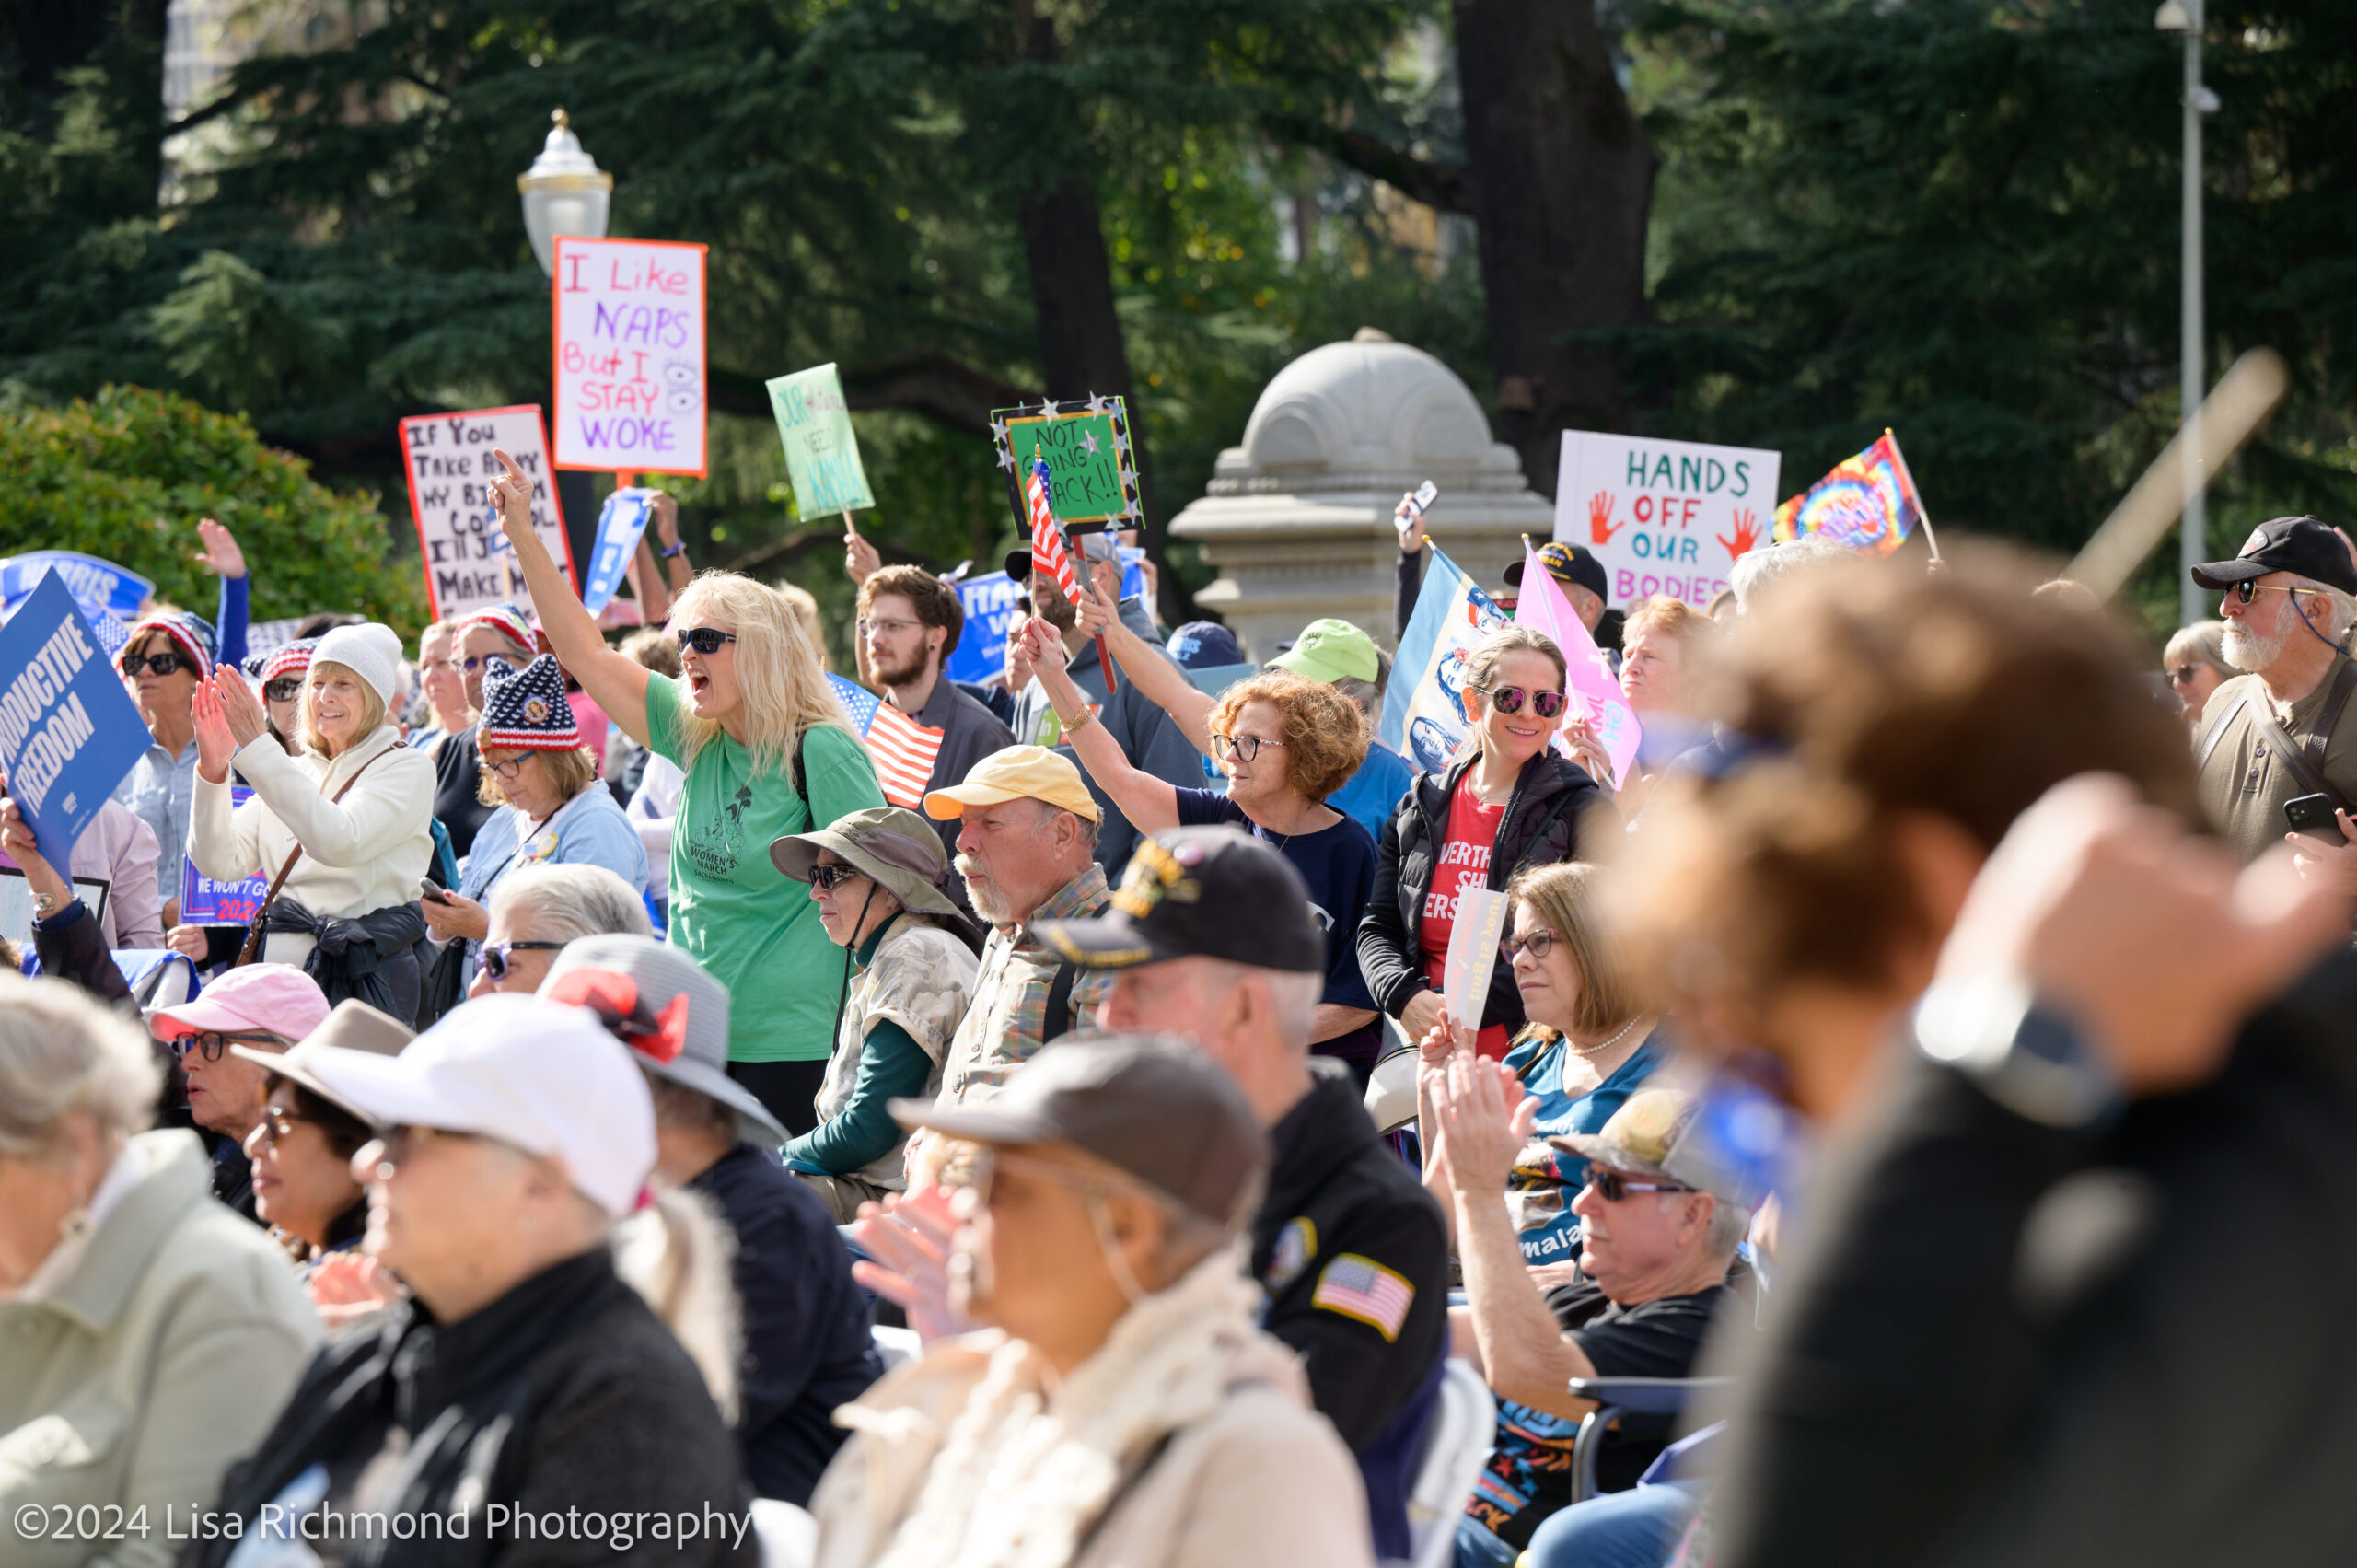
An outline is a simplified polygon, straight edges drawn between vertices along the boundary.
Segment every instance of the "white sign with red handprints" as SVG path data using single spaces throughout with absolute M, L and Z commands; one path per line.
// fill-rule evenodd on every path
M 1555 540 L 1591 549 L 1608 575 L 1608 604 L 1621 608 L 1655 594 L 1668 594 L 1700 610 L 1725 587 L 1734 560 L 1769 540 L 1778 498 L 1779 452 L 1576 431 L 1563 435 L 1556 496 Z

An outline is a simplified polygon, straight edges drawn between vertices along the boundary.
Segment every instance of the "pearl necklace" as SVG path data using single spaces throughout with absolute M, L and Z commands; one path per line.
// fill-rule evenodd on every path
M 1612 1036 L 1596 1045 L 1584 1047 L 1573 1044 L 1565 1036 L 1565 1043 L 1571 1053 L 1585 1059 L 1592 1058 L 1604 1052 L 1630 1033 L 1642 1019 L 1642 1016 L 1637 1018 L 1632 1018 Z

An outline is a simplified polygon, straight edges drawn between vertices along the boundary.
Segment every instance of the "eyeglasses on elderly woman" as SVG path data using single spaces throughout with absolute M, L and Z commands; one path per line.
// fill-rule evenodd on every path
M 290 1049 L 295 1042 L 286 1037 L 269 1031 L 252 1030 L 249 1031 L 199 1031 L 180 1036 L 168 1043 L 175 1055 L 183 1056 L 194 1051 L 206 1062 L 217 1062 L 229 1045 L 246 1045 L 267 1046 L 281 1050 Z

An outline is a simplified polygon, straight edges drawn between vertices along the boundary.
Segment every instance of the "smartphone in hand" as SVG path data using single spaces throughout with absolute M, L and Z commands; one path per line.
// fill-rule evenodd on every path
M 2339 827 L 2333 805 L 2328 796 L 2319 792 L 2296 797 L 2285 802 L 2283 808 L 2289 827 L 2295 832 L 2338 833 Z
M 1421 519 L 1430 505 L 1437 497 L 1438 492 L 1435 484 L 1427 479 L 1418 489 L 1403 497 L 1404 509 L 1395 517 L 1395 525 L 1403 537 L 1414 524 Z
M 433 882 L 422 879 L 419 881 L 420 896 L 424 900 L 439 904 L 447 904 L 450 900 L 448 892 Z

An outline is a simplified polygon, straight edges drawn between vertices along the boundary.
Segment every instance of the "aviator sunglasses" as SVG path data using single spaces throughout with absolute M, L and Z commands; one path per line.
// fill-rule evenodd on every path
M 1539 717 L 1550 719 L 1560 716 L 1565 710 L 1566 697 L 1562 691 L 1527 691 L 1519 687 L 1503 686 L 1491 689 L 1483 689 L 1497 710 L 1503 714 L 1513 714 L 1521 712 L 1527 699 L 1535 714 Z

